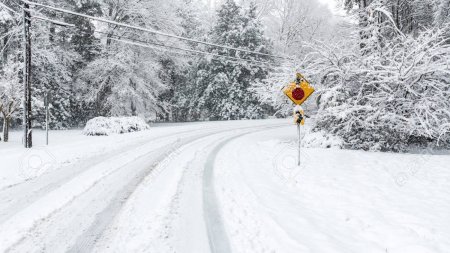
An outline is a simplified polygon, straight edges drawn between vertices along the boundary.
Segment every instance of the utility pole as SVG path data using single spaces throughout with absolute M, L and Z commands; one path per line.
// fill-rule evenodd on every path
M 31 17 L 29 9 L 29 4 L 25 2 L 23 4 L 23 42 L 23 55 L 24 59 L 23 80 L 24 95 L 23 102 L 23 117 L 24 139 L 24 144 L 25 148 L 32 148 L 31 109 L 31 38 L 30 33 L 31 21 Z

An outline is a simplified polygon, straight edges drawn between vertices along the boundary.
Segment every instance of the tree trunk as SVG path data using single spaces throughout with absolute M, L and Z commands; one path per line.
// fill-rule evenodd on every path
M 397 2 L 395 6 L 395 20 L 397 27 L 398 28 L 402 31 L 403 28 L 401 23 L 400 20 L 400 11 L 399 13 L 400 7 L 400 0 L 397 0 Z
M 359 10 L 359 14 L 360 38 L 360 48 L 363 52 L 366 48 L 367 46 L 366 42 L 367 44 L 368 35 L 366 30 L 368 25 L 368 18 L 365 9 L 361 9 Z
M 4 142 L 8 142 L 9 138 L 9 128 L 10 118 L 4 117 L 3 116 L 4 121 L 3 119 L 3 140 Z
M 106 46 L 108 46 L 108 48 L 111 44 L 111 40 L 113 35 L 113 31 L 112 26 L 111 24 L 108 24 L 109 27 L 109 31 L 107 35 Z M 111 18 L 113 14 L 113 9 L 114 7 L 112 3 L 110 3 L 109 6 L 108 10 L 109 18 Z
M 7 36 L 3 38 L 3 41 L 2 48 L 5 47 L 2 54 L 2 62 L 6 64 L 7 61 L 8 51 L 6 48 L 6 45 L 8 41 L 9 37 L 10 36 Z M 9 27 L 5 26 L 5 35 L 8 31 L 8 28 Z
M 54 24 L 53 23 L 49 23 L 50 27 L 49 31 L 50 31 L 49 36 L 49 40 L 52 44 L 55 40 L 55 37 L 56 29 Z M 56 20 L 56 15 L 54 13 L 50 13 L 49 16 L 52 18 L 50 19 Z

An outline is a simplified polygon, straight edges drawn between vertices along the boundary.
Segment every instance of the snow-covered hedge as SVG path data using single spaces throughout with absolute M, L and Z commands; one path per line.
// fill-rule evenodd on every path
M 98 117 L 88 121 L 83 131 L 83 135 L 94 136 L 99 136 L 115 134 L 120 134 L 140 131 L 147 130 L 151 127 L 141 118 L 137 117 Z

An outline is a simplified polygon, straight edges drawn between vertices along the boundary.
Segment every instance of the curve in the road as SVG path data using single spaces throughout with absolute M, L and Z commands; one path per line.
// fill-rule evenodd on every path
M 79 252 L 91 252 L 95 245 L 95 244 L 112 222 L 113 220 L 122 208 L 126 201 L 140 184 L 155 168 L 159 164 L 164 161 L 165 158 L 169 156 L 183 146 L 184 146 L 201 138 L 216 134 L 214 131 L 213 133 L 201 134 L 196 135 L 185 140 L 178 144 L 179 146 L 173 151 L 173 144 L 167 145 L 159 154 L 155 160 L 155 162 L 143 169 L 119 192 L 105 209 L 98 213 L 96 219 L 90 226 L 77 240 L 77 241 L 68 252 L 78 253 Z
M 21 210 L 25 208 L 50 192 L 60 187 L 80 174 L 94 166 L 103 162 L 109 158 L 117 156 L 125 150 L 136 149 L 140 148 L 152 141 L 153 142 L 169 137 L 175 133 L 173 133 L 155 137 L 153 136 L 144 138 L 135 143 L 132 141 L 121 148 L 107 152 L 106 153 L 91 157 L 66 167 L 64 167 L 50 174 L 45 174 L 40 177 L 31 179 L 7 188 L 0 190 L 0 204 L 2 208 L 0 211 L 0 224 L 1 224 Z M 202 129 L 191 130 L 176 132 L 176 134 L 186 134 L 191 133 L 194 131 L 201 131 Z
M 113 221 L 114 217 L 119 213 L 126 201 L 140 184 L 153 170 L 157 165 L 163 161 L 166 157 L 171 156 L 171 153 L 177 152 L 177 150 L 170 150 L 174 148 L 172 145 L 168 145 L 155 160 L 157 161 L 140 171 L 120 192 L 110 203 L 105 209 L 98 214 L 95 220 L 85 232 L 80 236 L 78 238 L 76 242 L 68 252 L 91 252 L 97 242 Z M 212 132 L 205 133 L 192 136 L 179 143 L 177 149 L 187 145 L 200 139 L 225 132 L 252 129 L 254 127 L 243 127 L 224 131 L 223 130 L 217 131 L 213 130 Z M 230 139 L 229 141 L 249 133 L 250 132 L 246 132 Z M 266 130 L 268 127 L 264 127 Z
M 91 247 L 100 236 L 103 231 L 109 224 L 107 221 L 111 221 L 120 209 L 124 201 L 124 195 L 126 199 L 127 193 L 131 194 L 133 190 L 133 181 L 139 183 L 140 181 L 133 180 L 129 182 L 128 186 L 119 191 L 118 196 L 115 195 L 112 202 L 118 202 L 119 204 L 110 203 L 110 206 L 117 206 L 117 208 L 112 210 L 106 210 L 109 208 L 99 210 L 98 214 L 112 212 L 106 216 L 96 216 L 94 224 L 84 231 L 81 237 L 77 239 L 77 243 L 82 242 L 81 245 L 75 245 L 72 249 L 81 249 L 77 252 L 88 252 Z M 195 132 L 195 135 L 185 136 L 180 139 L 186 139 L 179 144 L 180 138 L 174 139 L 174 142 L 171 142 L 161 147 L 156 151 L 152 149 L 140 156 L 138 159 L 143 159 L 148 157 L 152 165 L 156 165 L 158 161 L 157 158 L 161 157 L 157 155 L 161 153 L 163 158 L 169 155 L 173 150 L 174 143 L 181 145 L 194 141 L 199 138 L 217 133 L 220 128 L 209 128 L 206 133 L 197 134 L 196 131 L 183 131 L 183 133 L 191 132 Z M 50 217 L 77 201 L 77 198 L 71 200 L 41 220 L 51 221 Z M 112 177 L 120 171 L 127 168 L 133 161 L 131 161 L 118 168 L 113 170 L 107 175 L 104 178 Z M 24 236 L 18 241 L 9 246 L 3 245 L 7 247 L 7 249 L 11 250 L 21 245 L 29 234 Z M 100 182 L 98 182 L 90 187 L 85 193 L 95 187 L 101 187 Z M 148 172 L 150 170 L 155 166 L 148 166 L 140 169 Z M 141 145 L 131 150 L 142 148 Z M 32 229 L 38 229 L 35 225 Z M 100 225 L 97 228 L 93 225 Z
M 133 176 L 119 188 L 106 206 L 98 209 L 93 223 L 86 224 L 85 229 L 81 235 L 77 238 L 75 244 L 69 249 L 73 252 L 88 252 L 92 250 L 96 243 L 103 233 L 111 224 L 128 198 L 134 191 L 134 190 L 146 176 L 151 172 L 158 162 L 161 162 L 166 157 L 172 154 L 167 152 L 173 152 L 173 144 L 165 145 L 155 157 L 154 149 L 152 152 L 145 151 L 141 157 L 142 159 L 149 157 L 152 162 L 149 166 L 142 166 L 139 171 L 133 172 Z M 260 129 L 266 130 L 270 128 L 266 126 L 262 127 L 250 126 L 252 127 L 243 127 L 228 129 L 209 129 L 208 133 L 205 133 L 188 136 L 179 144 L 179 148 L 199 139 L 216 134 L 233 131 L 239 131 L 237 135 L 221 143 L 213 152 L 214 159 L 221 148 L 231 141 L 244 135 L 256 132 Z M 216 224 L 212 223 L 207 223 L 208 238 L 210 239 L 210 245 L 218 245 L 223 249 L 229 249 L 229 245 L 225 231 L 223 231 L 225 236 L 217 239 L 222 240 L 228 247 L 220 244 L 210 235 L 209 231 L 218 224 L 222 224 L 220 218 Z M 115 176 L 113 175 L 125 168 L 126 171 L 130 171 L 126 163 L 124 166 L 113 171 L 106 177 L 120 178 L 120 175 Z M 212 208 L 203 206 L 207 210 L 209 215 L 206 215 L 210 221 L 214 217 L 219 217 L 220 212 L 208 212 Z M 51 218 L 54 213 L 45 217 L 42 221 L 46 223 L 58 217 Z M 210 203 L 216 206 L 215 194 L 212 194 Z M 16 242 L 12 247 L 20 246 L 21 242 Z M 40 225 L 36 224 L 36 231 L 40 230 Z M 23 242 L 27 237 L 25 234 L 20 241 Z M 69 202 L 73 203 L 78 200 L 75 198 Z M 243 133 L 238 130 L 245 130 L 252 129 Z M 205 173 L 210 170 L 205 166 Z M 97 200 L 85 197 L 91 201 Z M 69 204 L 63 206 L 59 210 L 63 209 Z M 215 252 L 231 252 L 229 251 L 216 251 Z M 94 184 L 92 187 L 101 187 Z M 275 126 L 271 124 L 271 129 Z M 212 167 L 211 170 L 211 178 L 212 176 Z
M 224 226 L 220 206 L 217 199 L 214 184 L 214 164 L 219 153 L 227 144 L 243 136 L 280 127 L 281 126 L 285 126 L 284 124 L 279 126 L 261 127 L 264 129 L 260 129 L 249 132 L 242 133 L 227 139 L 218 144 L 211 153 L 208 158 L 205 167 L 203 179 L 203 198 L 204 218 L 208 235 L 210 250 L 213 253 L 228 253 L 232 252 L 230 243 Z

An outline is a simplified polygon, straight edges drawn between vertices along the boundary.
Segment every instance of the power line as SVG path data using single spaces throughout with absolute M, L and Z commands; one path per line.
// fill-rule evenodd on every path
M 255 65 L 260 64 L 270 65 L 270 62 L 261 61 L 249 59 L 240 58 L 226 55 L 222 55 L 198 50 L 189 49 L 157 43 L 155 42 L 145 41 L 137 39 L 126 38 L 123 36 L 116 35 L 98 31 L 93 31 L 93 33 L 103 34 L 104 35 L 117 37 L 110 39 L 122 43 L 154 49 L 158 49 L 168 51 L 171 49 L 197 54 L 209 55 L 209 56 L 225 58 L 238 61 L 243 61 L 248 62 Z M 77 29 L 81 33 L 88 34 L 75 26 L 75 25 L 53 20 L 41 17 L 33 16 L 31 18 L 38 18 L 38 21 L 43 21 L 57 24 L 58 25 L 65 26 L 70 28 Z M 121 39 L 125 38 L 126 40 Z
M 123 36 L 115 35 L 111 35 L 117 38 L 110 38 L 113 40 L 124 43 L 138 46 L 154 48 L 157 47 L 164 47 L 168 49 L 162 49 L 168 52 L 170 48 L 171 49 L 182 51 L 190 53 L 207 55 L 215 57 L 227 58 L 233 60 L 251 62 L 249 63 L 262 64 L 270 64 L 270 62 L 261 61 L 249 59 L 240 58 L 226 55 L 222 55 L 214 53 L 206 52 L 198 50 L 182 48 L 176 46 L 166 45 L 159 43 L 147 41 L 136 39 L 127 38 Z M 110 35 L 109 34 L 104 32 L 95 31 L 93 32 L 106 35 Z M 127 40 L 122 40 L 122 38 L 126 39 Z M 140 44 L 143 43 L 145 44 Z M 160 49 L 162 48 L 157 48 Z
M 101 18 L 91 16 L 67 10 L 46 5 L 38 3 L 22 0 L 22 1 L 31 5 L 38 6 L 69 14 L 79 16 L 90 19 L 119 26 L 125 27 L 155 34 L 157 35 L 169 37 L 182 40 L 204 45 L 233 50 L 244 52 L 257 55 L 265 56 L 282 59 L 287 60 L 293 60 L 287 57 L 257 52 L 244 49 L 235 48 L 223 45 L 216 44 L 202 41 L 188 38 L 166 33 L 137 26 L 130 25 L 117 22 Z
M 270 64 L 267 62 L 256 61 L 245 59 L 228 56 L 221 55 L 194 50 L 185 49 L 167 46 L 165 45 L 162 47 L 167 47 L 191 53 L 197 53 L 204 54 L 217 57 L 222 57 L 227 58 L 233 60 L 241 61 L 245 61 L 254 64 L 258 64 L 256 63 L 263 64 Z M 160 46 L 160 45 L 155 44 L 146 42 L 146 44 L 141 43 L 130 40 L 125 40 L 113 38 L 110 39 L 112 40 L 128 44 L 142 47 L 155 49 L 155 47 Z M 157 48 L 156 49 L 160 49 L 168 51 L 170 49 Z
M 44 21 L 50 22 L 60 26 L 71 27 L 75 28 L 75 25 L 73 24 L 69 24 L 64 22 L 52 20 L 41 16 L 37 16 L 33 15 L 32 17 L 31 15 L 31 18 L 38 19 Z

